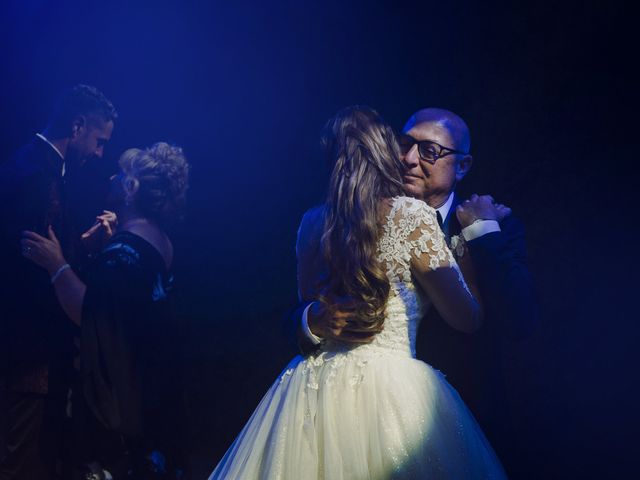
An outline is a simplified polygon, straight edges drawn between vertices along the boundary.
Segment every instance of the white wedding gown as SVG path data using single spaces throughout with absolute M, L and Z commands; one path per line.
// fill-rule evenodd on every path
M 446 382 L 442 374 L 415 358 L 415 340 L 418 323 L 431 302 L 415 284 L 411 272 L 411 261 L 427 262 L 428 268 L 458 268 L 437 225 L 435 211 L 422 202 L 405 197 L 393 198 L 393 204 L 379 242 L 379 258 L 387 267 L 391 288 L 383 331 L 369 344 L 353 347 L 327 342 L 313 355 L 294 358 L 267 392 L 240 434 L 212 473 L 210 479 L 356 480 L 397 478 L 416 479 L 503 479 L 505 475 L 497 458 L 474 419 L 455 390 Z

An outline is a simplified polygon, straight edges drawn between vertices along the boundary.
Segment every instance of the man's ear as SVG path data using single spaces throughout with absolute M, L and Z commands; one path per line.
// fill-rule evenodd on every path
M 72 123 L 71 128 L 71 138 L 77 138 L 82 132 L 85 127 L 86 129 L 87 121 L 84 115 L 80 115 L 75 117 Z
M 463 179 L 470 170 L 472 166 L 473 162 L 473 158 L 471 155 L 467 154 L 460 159 L 456 164 L 456 180 L 459 181 Z
M 122 182 L 126 197 L 129 199 L 133 198 L 139 189 L 140 184 L 136 178 L 129 176 L 124 176 Z

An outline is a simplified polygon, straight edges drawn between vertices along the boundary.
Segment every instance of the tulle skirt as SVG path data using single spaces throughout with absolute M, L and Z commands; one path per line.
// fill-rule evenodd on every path
M 381 349 L 358 348 L 346 351 L 323 352 L 315 356 L 294 358 L 267 392 L 243 429 L 211 475 L 209 479 L 263 479 L 304 480 L 309 479 L 346 480 L 402 478 L 413 479 L 495 479 L 506 478 L 500 463 L 476 422 L 457 393 L 438 371 L 402 352 Z

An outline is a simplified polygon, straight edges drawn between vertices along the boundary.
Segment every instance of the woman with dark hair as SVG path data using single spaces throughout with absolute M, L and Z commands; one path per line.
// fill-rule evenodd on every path
M 333 167 L 326 204 L 305 213 L 300 226 L 297 245 L 299 294 L 302 301 L 320 301 L 329 312 L 349 310 L 349 330 L 376 334 L 370 343 L 326 341 L 311 356 L 294 358 L 265 396 L 238 437 L 213 472 L 209 479 L 379 479 L 396 478 L 419 479 L 465 479 L 506 478 L 500 463 L 465 404 L 440 373 L 415 358 L 415 338 L 419 320 L 432 304 L 453 327 L 469 333 L 481 326 L 482 310 L 470 291 L 477 291 L 472 283 L 467 286 L 438 226 L 436 211 L 421 201 L 402 196 L 402 166 L 394 133 L 373 109 L 356 106 L 340 111 L 326 126 L 323 143 Z
M 81 327 L 80 355 L 81 361 L 81 384 L 73 399 L 74 421 L 81 431 L 75 453 L 79 464 L 88 465 L 97 478 L 106 478 L 106 471 L 114 477 L 144 479 L 167 473 L 161 478 L 179 478 L 179 433 L 183 426 L 181 412 L 178 328 L 172 310 L 172 277 L 170 270 L 173 258 L 173 247 L 165 229 L 178 219 L 185 204 L 189 167 L 181 149 L 164 143 L 158 143 L 149 148 L 128 150 L 120 158 L 120 173 L 113 178 L 110 199 L 118 219 L 117 228 L 111 237 L 112 218 L 101 216 L 94 232 L 107 234 L 108 242 L 81 278 L 67 265 L 55 234 L 50 227 L 48 239 L 33 232 L 24 232 L 22 243 L 25 256 L 48 271 L 60 304 L 72 321 Z

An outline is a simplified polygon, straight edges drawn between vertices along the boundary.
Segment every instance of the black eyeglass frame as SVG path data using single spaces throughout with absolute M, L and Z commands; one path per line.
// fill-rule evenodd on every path
M 403 154 L 407 154 L 413 147 L 413 145 L 417 145 L 419 157 L 423 160 L 433 164 L 439 159 L 453 154 L 469 155 L 469 152 L 465 152 L 440 145 L 439 143 L 429 140 L 418 140 L 407 134 L 398 134 L 398 143 Z M 431 159 L 426 157 L 422 150 L 424 148 L 428 148 L 429 146 L 436 147 L 440 150 L 436 151 L 431 151 L 430 154 L 435 158 Z M 411 146 L 404 151 L 401 139 L 411 139 Z

